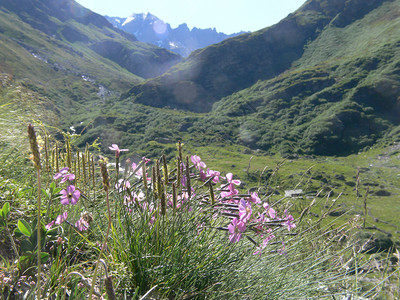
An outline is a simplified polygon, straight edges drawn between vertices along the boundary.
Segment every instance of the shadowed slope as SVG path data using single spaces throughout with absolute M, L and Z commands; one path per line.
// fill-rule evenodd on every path
M 328 1 L 316 0 L 309 0 L 300 9 L 275 25 L 251 34 L 246 34 L 226 40 L 221 43 L 196 51 L 187 59 L 175 66 L 165 74 L 159 77 L 134 86 L 126 96 L 137 102 L 158 107 L 169 106 L 199 112 L 206 112 L 211 110 L 213 103 L 223 97 L 250 86 L 259 80 L 264 80 L 272 78 L 289 69 L 294 62 L 303 56 L 305 45 L 316 39 L 325 26 L 334 20 L 339 26 L 344 26 L 350 22 L 360 18 L 384 2 L 384 0 L 359 1 L 337 0 Z

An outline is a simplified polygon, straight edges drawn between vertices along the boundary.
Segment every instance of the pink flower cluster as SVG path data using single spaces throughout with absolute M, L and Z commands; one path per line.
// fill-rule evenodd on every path
M 231 221 L 227 228 L 229 232 L 229 239 L 232 243 L 240 241 L 243 237 L 247 230 L 262 238 L 262 242 L 257 248 L 254 254 L 261 254 L 262 251 L 275 236 L 274 231 L 269 225 L 273 223 L 275 228 L 286 227 L 289 232 L 296 227 L 293 216 L 285 210 L 283 217 L 279 217 L 273 207 L 267 202 L 261 200 L 257 193 L 254 192 L 244 197 L 239 197 L 239 192 L 236 188 L 241 185 L 241 181 L 234 178 L 233 173 L 227 173 L 225 177 L 222 177 L 224 184 L 222 184 L 217 197 L 220 207 L 225 207 L 222 211 L 223 215 L 229 216 Z M 214 175 L 213 182 L 216 183 L 220 181 L 220 172 L 208 170 L 204 171 L 206 164 L 202 162 L 199 156 L 195 155 L 190 158 L 194 166 L 199 172 L 199 176 L 200 180 L 205 181 Z M 285 253 L 281 248 L 277 253 Z
M 229 239 L 231 243 L 239 242 L 245 235 L 252 234 L 258 237 L 261 241 L 254 254 L 261 254 L 264 249 L 269 245 L 271 240 L 276 238 L 277 234 L 276 230 L 284 226 L 289 232 L 296 227 L 293 216 L 285 210 L 283 216 L 279 217 L 275 209 L 266 200 L 262 201 L 257 193 L 253 192 L 245 195 L 240 195 L 238 188 L 241 184 L 240 180 L 234 178 L 233 173 L 227 173 L 224 178 L 220 172 L 208 168 L 198 155 L 192 155 L 190 159 L 193 165 L 189 166 L 190 172 L 186 170 L 187 166 L 183 163 L 180 164 L 181 184 L 185 189 L 176 195 L 176 204 L 173 203 L 173 197 L 170 190 L 166 195 L 166 202 L 168 207 L 173 207 L 178 210 L 182 208 L 184 203 L 191 203 L 196 196 L 196 191 L 192 182 L 191 186 L 191 190 L 187 191 L 188 185 L 188 178 L 186 178 L 189 172 L 191 178 L 203 182 L 208 182 L 213 185 L 220 184 L 219 188 L 214 188 L 215 201 L 214 208 L 215 211 L 214 218 L 219 216 L 228 217 L 230 222 L 225 229 L 229 232 Z M 152 224 L 156 218 L 156 213 L 161 214 L 160 203 L 149 203 L 145 201 L 145 194 L 140 191 L 134 191 L 130 190 L 131 184 L 127 179 L 120 179 L 115 187 L 117 191 L 124 194 L 124 204 L 130 214 L 135 206 L 142 211 L 147 211 L 151 216 L 149 223 Z M 146 178 L 149 183 L 151 180 L 147 173 L 143 175 L 143 169 L 138 167 L 134 162 L 131 166 L 133 171 L 138 178 Z M 65 190 L 66 195 L 71 195 L 67 204 L 74 204 L 74 190 Z M 115 150 L 116 154 L 126 149 L 119 149 L 117 145 L 113 145 L 111 150 Z M 283 244 L 283 249 L 277 250 L 280 254 L 284 253 L 284 242 L 278 241 Z M 143 158 L 145 165 L 150 161 L 145 158 Z M 199 230 L 201 230 L 207 226 L 203 224 Z M 190 204 L 188 211 L 193 210 Z M 191 196 L 189 200 L 189 191 Z
M 58 180 L 61 179 L 60 184 L 67 183 L 68 184 L 66 188 L 60 191 L 60 202 L 63 206 L 72 205 L 76 205 L 81 195 L 80 191 L 71 183 L 75 180 L 75 175 L 69 172 L 69 167 L 64 167 L 57 173 L 53 177 L 54 180 Z M 62 214 L 58 215 L 56 219 L 47 224 L 46 227 L 48 230 L 51 229 L 54 224 L 59 225 L 67 221 L 68 213 L 66 210 Z M 89 229 L 89 225 L 82 217 L 75 223 L 75 227 L 80 231 L 83 231 Z
M 80 197 L 80 191 L 76 189 L 74 185 L 70 184 L 69 184 L 66 189 L 64 189 L 60 192 L 61 196 L 61 204 L 64 205 L 72 204 L 73 205 L 77 204 L 78 201 Z M 57 180 L 61 178 L 60 184 L 62 184 L 66 182 L 71 183 L 74 179 L 75 181 L 75 175 L 71 173 L 68 173 L 69 169 L 68 167 L 63 167 L 65 168 L 60 169 L 60 171 L 53 176 L 53 180 Z

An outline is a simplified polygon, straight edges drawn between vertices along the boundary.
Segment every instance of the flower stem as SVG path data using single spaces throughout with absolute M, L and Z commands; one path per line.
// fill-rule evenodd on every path
M 37 278 L 37 299 L 41 300 L 41 290 L 40 286 L 41 280 L 41 185 L 40 174 L 40 170 L 41 169 L 37 168 L 38 191 L 38 204 L 37 225 L 37 249 L 38 247 L 37 254 L 38 263 Z
M 109 233 L 111 226 L 111 213 L 109 201 L 109 193 L 107 189 L 106 195 L 106 199 L 108 215 L 108 225 L 106 233 L 103 244 L 100 251 L 96 265 L 93 276 L 92 283 L 88 299 L 92 299 L 91 297 L 93 293 L 97 275 L 98 267 L 104 250 L 107 245 L 107 242 Z

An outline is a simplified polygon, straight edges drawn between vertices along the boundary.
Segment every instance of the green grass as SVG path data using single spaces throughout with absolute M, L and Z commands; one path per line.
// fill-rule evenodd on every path
M 359 280 L 353 275 L 354 261 L 367 270 L 370 259 L 364 255 L 355 254 L 351 251 L 356 245 L 352 237 L 357 231 L 355 225 L 343 216 L 330 219 L 314 218 L 306 212 L 296 219 L 296 228 L 289 233 L 285 227 L 272 227 L 275 237 L 259 256 L 252 254 L 264 237 L 249 228 L 244 234 L 246 238 L 237 243 L 229 243 L 228 232 L 220 228 L 229 226 L 230 220 L 225 214 L 226 208 L 211 207 L 208 185 L 197 178 L 197 171 L 193 169 L 191 185 L 194 189 L 191 199 L 175 210 L 169 204 L 164 214 L 161 194 L 166 193 L 168 201 L 172 188 L 172 183 L 177 184 L 175 159 L 168 161 L 169 176 L 167 181 L 162 166 L 157 186 L 151 184 L 146 188 L 142 180 L 130 175 L 131 186 L 130 191 L 121 192 L 112 186 L 117 176 L 113 169 L 109 169 L 111 216 L 105 212 L 106 195 L 101 186 L 101 178 L 96 166 L 96 174 L 91 173 L 91 163 L 85 165 L 86 178 L 83 176 L 82 161 L 79 166 L 76 157 L 71 156 L 72 164 L 77 166 L 75 184 L 80 188 L 82 195 L 77 205 L 63 207 L 59 202 L 59 192 L 66 184 L 51 183 L 52 179 L 44 170 L 42 181 L 44 189 L 42 194 L 44 222 L 48 222 L 64 211 L 68 211 L 69 224 L 64 223 L 50 230 L 43 230 L 46 247 L 42 250 L 53 258 L 44 265 L 43 295 L 62 295 L 67 285 L 71 299 L 78 299 L 89 292 L 78 285 L 82 277 L 87 278 L 93 277 L 94 266 L 105 234 L 108 218 L 111 217 L 112 229 L 102 257 L 111 275 L 117 297 L 124 297 L 136 299 L 154 287 L 153 295 L 172 298 L 219 299 L 249 297 L 253 299 L 270 299 L 316 297 L 354 293 L 361 295 L 374 295 L 381 287 L 376 287 L 371 291 L 354 289 Z M 198 148 L 196 152 L 188 146 L 188 153 L 199 153 L 213 170 L 234 170 L 243 166 L 243 155 L 228 148 L 221 151 Z M 24 234 L 15 234 L 21 241 L 21 257 L 25 259 L 23 263 L 3 265 L 3 269 L 14 282 L 24 282 L 22 275 L 33 276 L 36 264 L 35 260 L 27 250 L 28 233 L 19 225 L 18 227 Z M 259 193 L 263 202 L 269 202 L 281 217 L 285 208 L 298 216 L 300 212 L 297 200 L 287 199 L 281 200 L 282 196 Z M 12 214 L 22 208 L 29 194 L 16 194 L 11 203 Z M 89 230 L 80 232 L 72 225 L 84 213 L 88 218 Z M 22 219 L 35 230 L 34 216 L 26 215 L 9 220 L 10 228 Z M 283 165 L 268 181 L 277 184 L 286 176 Z M 104 272 L 101 267 L 97 278 L 95 292 L 104 293 L 104 287 L 101 282 Z M 266 162 L 264 157 L 255 157 L 249 173 L 257 170 L 259 164 Z M 59 167 L 65 166 L 69 160 L 68 151 L 60 156 Z M 129 199 L 130 192 L 143 192 L 144 199 Z M 253 214 L 263 210 L 262 206 L 253 205 Z M 226 165 L 231 158 L 238 162 L 237 166 Z M 29 183 L 32 195 L 36 195 L 34 183 Z M 349 269 L 343 268 L 340 260 L 349 262 Z M 279 255 L 284 240 L 286 255 Z M 327 214 L 331 208 L 320 207 L 322 213 Z M 31 289 L 28 295 L 34 295 L 35 289 L 31 282 Z M 219 195 L 217 183 L 214 187 L 215 197 Z M 264 181 L 254 187 L 268 187 Z M 269 163 L 274 163 L 278 157 L 269 158 Z M 321 201 L 326 203 L 331 201 L 325 197 Z M 54 170 L 55 162 L 51 161 L 51 169 Z M 84 156 L 92 156 L 90 152 L 84 152 Z M 306 166 L 306 161 L 296 167 Z M 95 175 L 95 186 L 91 181 Z M 54 148 L 53 140 L 49 147 Z M 208 161 L 205 157 L 214 157 Z M 241 193 L 247 193 L 242 187 Z M 338 243 L 345 236 L 344 242 Z M 42 156 L 44 166 L 46 159 Z M 250 179 L 248 184 L 254 186 Z

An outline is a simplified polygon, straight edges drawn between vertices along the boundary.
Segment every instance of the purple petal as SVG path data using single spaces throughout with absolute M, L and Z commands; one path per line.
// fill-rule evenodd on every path
M 230 242 L 234 243 L 236 240 L 236 235 L 235 234 L 231 234 L 229 237 Z
M 45 226 L 46 229 L 49 230 L 51 229 L 55 222 L 54 220 L 52 221 L 46 225 Z
M 233 176 L 233 174 L 232 173 L 228 173 L 227 175 L 226 173 L 226 178 L 228 182 L 232 182 Z
M 69 204 L 69 200 L 68 197 L 64 197 L 66 198 L 61 198 L 60 202 L 61 202 L 62 205 L 68 205 Z
M 243 222 L 239 222 L 237 225 L 238 228 L 240 232 L 244 232 L 246 229 L 246 224 Z
M 75 190 L 75 186 L 73 185 L 69 185 L 66 190 L 67 194 L 73 193 Z
M 229 232 L 232 234 L 235 232 L 235 226 L 231 224 L 229 224 L 228 227 Z
M 114 151 L 119 151 L 119 148 L 117 144 L 112 144 L 112 146 L 108 148 L 111 150 Z

